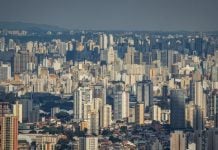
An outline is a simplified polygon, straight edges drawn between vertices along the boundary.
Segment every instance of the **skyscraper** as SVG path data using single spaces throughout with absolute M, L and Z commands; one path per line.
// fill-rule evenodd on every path
M 144 124 L 144 103 L 136 103 L 135 108 L 135 123 L 140 125 Z
M 108 44 L 109 46 L 113 46 L 114 44 L 114 42 L 113 35 L 111 34 L 108 35 L 109 39 Z
M 137 101 L 140 102 L 144 102 L 144 107 L 146 108 L 152 106 L 153 102 L 153 84 L 151 80 L 145 80 L 137 82 L 137 89 L 136 87 L 137 93 Z
M 184 132 L 182 131 L 175 131 L 171 133 L 170 136 L 170 150 L 185 150 L 186 148 L 186 136 Z
M 99 37 L 99 45 L 100 49 L 104 49 L 103 50 L 107 49 L 108 43 L 108 39 L 106 34 L 100 34 Z
M 84 118 L 84 106 L 82 105 L 86 104 L 90 103 L 90 105 L 93 99 L 92 98 L 93 95 L 92 90 L 90 87 L 86 87 L 82 86 L 78 88 L 74 93 L 74 119 L 77 121 L 79 121 Z
M 203 39 L 198 37 L 199 38 L 195 38 L 195 50 L 197 53 L 197 54 L 201 55 L 199 54 L 203 55 Z
M 175 130 L 176 129 L 184 129 L 185 127 L 185 97 L 184 90 L 180 89 L 174 89 L 176 90 L 171 90 L 171 104 L 170 102 L 171 108 L 171 128 Z
M 218 128 L 212 128 L 208 130 L 207 133 L 207 150 L 217 150 L 218 148 L 218 141 L 217 143 L 218 139 Z
M 117 91 L 114 95 L 114 119 L 115 121 L 120 120 L 122 120 L 128 117 L 129 115 L 129 93 L 125 91 Z
M 13 115 L 16 116 L 17 116 L 19 122 L 22 123 L 22 114 L 23 116 L 22 111 L 22 104 L 19 104 L 17 100 L 15 104 L 13 104 Z
M 26 99 L 22 99 L 18 102 L 20 102 L 21 105 L 22 103 L 22 117 L 24 122 L 30 122 L 31 115 L 30 114 L 33 108 L 32 100 Z
M 111 105 L 105 104 L 107 105 L 103 105 L 100 111 L 100 127 L 105 128 L 109 127 L 112 123 L 112 109 Z
M 9 106 L 9 104 L 7 103 L 2 102 L 1 104 L 0 102 L 0 149 L 3 150 L 17 150 L 18 148 L 18 121 L 17 117 L 10 113 Z
M 195 105 L 199 106 L 199 107 L 203 114 L 203 117 L 206 117 L 206 100 L 205 95 L 203 91 L 203 86 L 201 81 L 197 81 L 196 83 L 195 81 L 195 93 L 194 91 L 195 97 Z
M 5 38 L 3 37 L 1 38 L 0 39 L 0 51 L 5 51 Z
M 1 64 L 0 62 L 0 80 L 4 80 L 2 81 L 6 80 L 10 80 L 11 78 L 11 66 L 8 64 Z
M 16 53 L 14 56 L 12 66 L 13 64 L 13 73 L 22 73 L 26 71 L 33 71 L 33 70 L 35 66 L 34 66 L 36 62 L 36 58 L 34 54 L 29 52 L 23 51 L 24 52 Z

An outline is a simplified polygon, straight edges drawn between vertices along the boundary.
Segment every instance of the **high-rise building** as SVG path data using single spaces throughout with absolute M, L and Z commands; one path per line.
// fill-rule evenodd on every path
M 153 84 L 151 80 L 145 80 L 137 82 L 137 89 L 136 87 L 137 93 L 137 101 L 140 102 L 144 102 L 144 106 L 146 109 L 151 106 L 152 106 L 153 102 Z
M 205 95 L 203 91 L 203 86 L 201 81 L 196 81 L 195 84 L 195 93 L 194 91 L 195 97 L 195 105 L 199 106 L 201 111 L 202 111 L 203 115 L 203 118 L 207 117 L 206 116 L 206 100 Z
M 98 150 L 98 138 L 97 137 L 87 136 L 85 137 L 80 137 L 79 140 L 79 149 L 82 150 Z
M 9 104 L 7 103 L 2 102 L 1 104 L 0 102 L 0 149 L 3 150 L 17 150 L 18 148 L 18 121 L 17 117 L 10 113 L 9 106 Z
M 78 88 L 74 93 L 74 120 L 77 121 L 82 121 L 80 120 L 84 119 L 84 108 L 83 104 L 91 103 L 92 101 L 92 95 L 93 97 L 92 89 L 88 87 L 82 87 L 82 86 Z
M 10 80 L 11 78 L 11 66 L 8 64 L 1 64 L 0 62 L 0 82 L 2 79 L 2 81 L 6 80 Z
M 135 123 L 140 125 L 144 124 L 144 103 L 136 103 L 135 108 Z
M 103 105 L 100 111 L 100 127 L 105 128 L 109 127 L 112 123 L 112 109 L 111 105 L 105 104 L 107 105 Z
M 30 114 L 33 108 L 32 100 L 26 99 L 22 99 L 18 102 L 21 104 L 22 104 L 22 116 L 23 122 L 30 122 L 31 118 L 30 120 L 31 117 Z
M 114 111 L 113 109 L 114 115 L 114 119 L 115 121 L 120 120 L 124 120 L 122 119 L 128 118 L 129 114 L 129 93 L 125 91 L 117 91 L 114 95 Z
M 23 113 L 22 115 L 22 104 L 19 104 L 19 102 L 17 100 L 15 104 L 13 104 L 13 115 L 17 117 L 19 122 L 22 123 L 22 119 L 23 121 L 22 117 Z
M 161 65 L 164 66 L 168 66 L 168 58 L 167 60 L 168 56 L 168 52 L 166 51 L 161 51 Z
M 36 107 L 35 105 L 30 113 L 30 122 L 33 123 L 37 123 L 39 120 L 39 111 L 40 109 L 38 105 L 36 105 Z
M 208 107 L 209 107 L 208 110 L 209 110 L 208 114 L 210 119 L 213 120 L 214 120 L 214 125 L 217 129 L 218 127 L 218 90 L 217 92 L 216 90 L 212 92 L 211 97 L 207 100 L 209 100 Z
M 134 55 L 136 51 L 134 47 L 129 47 L 128 46 L 127 51 L 125 54 L 124 59 L 124 63 L 127 64 L 134 64 L 135 63 L 134 60 Z
M 109 47 L 107 51 L 107 64 L 111 64 L 114 63 L 115 59 L 115 53 L 113 49 L 113 47 Z
M 58 107 L 54 107 L 52 108 L 51 109 L 51 117 L 54 118 L 55 118 L 55 115 L 60 112 L 60 108 Z
M 14 39 L 9 39 L 8 48 L 8 50 L 12 50 L 15 49 L 15 44 L 13 40 Z
M 88 134 L 92 134 L 97 135 L 99 134 L 99 116 L 98 111 L 94 110 L 90 112 L 89 111 L 88 118 Z
M 3 37 L 1 38 L 0 39 L 0 51 L 5 51 L 5 38 Z
M 111 34 L 108 35 L 109 39 L 108 44 L 109 46 L 113 46 L 114 44 L 114 42 L 113 35 Z
M 218 128 L 212 128 L 208 130 L 207 133 L 207 150 L 217 150 L 218 148 L 218 141 L 217 143 L 218 139 Z
M 171 90 L 171 103 L 170 101 L 171 109 L 171 128 L 175 130 L 178 129 L 184 129 L 185 127 L 185 97 L 184 90 L 180 89 L 174 89 L 176 90 Z
M 168 86 L 167 85 L 163 85 L 162 90 L 162 96 L 164 101 L 167 101 L 168 97 Z
M 170 150 L 185 150 L 186 148 L 186 136 L 184 132 L 182 131 L 175 131 L 171 133 L 170 136 Z
M 216 66 L 218 66 L 218 51 L 217 49 L 214 53 L 215 58 Z
M 100 34 L 99 37 L 99 45 L 100 49 L 104 49 L 103 50 L 107 49 L 108 43 L 108 39 L 106 34 Z
M 29 52 L 23 51 L 24 52 L 16 53 L 14 56 L 12 66 L 13 64 L 13 73 L 22 73 L 26 71 L 33 71 L 35 69 L 36 59 L 35 55 L 34 54 Z
M 161 122 L 161 107 L 155 104 L 155 105 L 152 106 L 152 120 L 158 121 Z
M 213 66 L 212 68 L 211 75 L 212 81 L 218 82 L 218 63 L 217 66 Z
M 197 53 L 198 54 L 202 56 L 203 52 L 203 39 L 198 37 L 199 38 L 195 38 L 195 50 Z
M 168 50 L 167 53 L 167 66 L 169 70 L 170 74 L 172 71 L 172 66 L 174 63 L 173 57 L 175 52 L 176 51 L 171 50 Z

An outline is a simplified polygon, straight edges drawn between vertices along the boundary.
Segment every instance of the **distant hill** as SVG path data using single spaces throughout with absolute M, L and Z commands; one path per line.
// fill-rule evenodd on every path
M 60 31 L 68 31 L 68 29 L 63 28 L 56 26 L 51 25 L 39 24 L 32 23 L 16 22 L 1 22 L 0 20 L 0 29 L 16 30 L 20 30 L 33 31 L 51 31 L 55 32 Z

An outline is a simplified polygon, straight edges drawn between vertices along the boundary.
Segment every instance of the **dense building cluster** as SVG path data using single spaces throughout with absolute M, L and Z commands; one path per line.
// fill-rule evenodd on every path
M 45 150 L 62 149 L 82 149 L 86 150 L 125 149 L 131 150 L 135 149 L 158 150 L 168 149 L 177 150 L 214 150 L 218 149 L 218 123 L 218 35 L 214 33 L 202 33 L 180 32 L 176 33 L 158 32 L 120 32 L 72 31 L 68 33 L 56 32 L 48 32 L 42 35 L 32 36 L 35 34 L 25 31 L 1 31 L 0 36 L 0 87 L 1 99 L 5 101 L 0 104 L 0 134 L 3 140 L 10 135 L 11 141 L 0 140 L 0 149 L 8 149 L 22 149 L 36 148 Z M 29 35 L 32 39 L 26 40 Z M 8 125 L 4 120 L 10 121 Z M 11 134 L 7 135 L 8 130 Z

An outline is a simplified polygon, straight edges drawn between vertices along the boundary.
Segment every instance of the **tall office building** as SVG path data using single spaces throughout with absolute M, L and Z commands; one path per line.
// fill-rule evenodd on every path
M 174 63 L 173 56 L 175 52 L 172 50 L 168 50 L 167 53 L 167 66 L 169 70 L 170 74 L 172 71 L 172 66 Z
M 33 71 L 35 69 L 36 59 L 35 55 L 32 53 L 24 51 L 17 53 L 14 55 L 12 66 L 13 64 L 13 73 L 22 73 L 26 71 Z
M 186 150 L 186 136 L 184 132 L 182 131 L 175 131 L 171 133 L 170 136 L 170 150 Z
M 213 66 L 211 72 L 211 77 L 212 79 L 210 80 L 217 82 L 218 82 L 218 63 L 217 66 Z
M 197 53 L 198 54 L 202 56 L 203 54 L 203 39 L 198 37 L 199 38 L 195 38 L 195 50 Z
M 110 126 L 111 126 L 112 122 L 112 109 L 111 105 L 105 104 L 107 105 L 103 105 L 101 109 L 100 107 L 100 127 L 102 128 L 106 128 Z
M 137 101 L 140 102 L 144 102 L 144 107 L 147 108 L 151 106 L 152 106 L 153 102 L 153 84 L 151 80 L 145 80 L 137 82 L 137 89 L 136 87 L 137 93 Z
M 92 89 L 88 87 L 84 87 L 82 86 L 78 88 L 74 93 L 74 117 L 75 121 L 81 121 L 84 117 L 84 108 L 83 104 L 92 103 L 93 100 L 92 97 L 93 96 Z
M 135 108 L 135 123 L 139 125 L 143 125 L 144 123 L 144 103 L 136 103 Z
M 38 105 L 36 105 L 36 107 L 35 105 L 30 113 L 30 122 L 33 123 L 37 123 L 39 120 L 39 111 L 40 109 Z
M 17 117 L 10 113 L 9 106 L 9 104 L 7 103 L 2 102 L 1 104 L 0 102 L 0 149 L 3 150 L 17 150 L 18 148 L 18 121 Z
M 199 106 L 201 111 L 202 111 L 203 115 L 203 118 L 207 117 L 206 116 L 206 106 L 207 108 L 206 104 L 206 100 L 205 95 L 203 91 L 203 86 L 201 81 L 196 81 L 195 84 L 195 93 L 194 91 L 195 97 L 194 96 L 195 100 L 195 105 Z
M 22 99 L 18 102 L 21 104 L 22 104 L 22 118 L 23 122 L 30 122 L 31 121 L 30 117 L 31 118 L 30 114 L 33 108 L 32 100 L 28 99 Z
M 162 90 L 162 96 L 164 101 L 167 101 L 168 97 L 168 86 L 167 85 L 163 85 Z
M 3 37 L 1 38 L 0 39 L 0 51 L 5 51 L 5 38 Z
M 54 107 L 52 108 L 51 109 L 51 117 L 54 118 L 55 118 L 55 115 L 60 112 L 60 108 L 58 107 Z
M 189 96 L 191 101 L 195 101 L 195 81 L 194 80 L 190 80 L 189 89 Z
M 114 63 L 115 59 L 115 50 L 114 52 L 113 47 L 109 47 L 107 51 L 107 56 L 106 61 L 107 59 L 107 64 L 111 64 Z
M 8 50 L 14 50 L 15 48 L 15 44 L 13 40 L 14 39 L 9 39 L 8 48 Z
M 108 45 L 111 46 L 115 45 L 114 44 L 114 41 L 113 36 L 114 35 L 110 34 L 107 36 L 109 37 L 108 41 Z
M 1 64 L 0 62 L 0 82 L 2 79 L 2 81 L 6 80 L 10 80 L 11 78 L 11 66 L 8 64 Z
M 134 47 L 129 47 L 128 46 L 127 51 L 125 54 L 124 59 L 124 63 L 127 64 L 134 64 L 135 63 L 134 59 L 135 57 L 134 56 L 136 51 Z
M 88 125 L 89 123 L 88 128 L 88 133 L 91 134 L 98 135 L 99 133 L 99 115 L 98 111 L 94 110 L 88 113 L 90 114 L 87 115 L 91 115 L 88 117 Z
M 218 51 L 217 49 L 214 53 L 216 66 L 218 66 Z
M 80 137 L 79 140 L 79 149 L 82 150 L 98 150 L 98 137 L 87 136 L 85 137 Z
M 13 104 L 13 115 L 17 117 L 20 124 L 21 122 L 22 124 L 23 119 L 22 118 L 23 113 L 22 115 L 22 104 L 19 104 L 19 102 L 17 100 L 15 104 Z
M 213 119 L 214 121 L 214 125 L 217 129 L 218 127 L 218 91 L 216 90 L 214 91 L 213 91 L 210 98 L 209 99 L 209 104 L 208 102 L 209 109 L 209 113 L 208 111 L 210 119 Z
M 114 115 L 114 119 L 115 121 L 120 120 L 122 120 L 129 117 L 129 93 L 125 91 L 117 91 L 114 95 L 114 111 L 113 109 Z
M 93 98 L 99 98 L 103 100 L 103 104 L 106 104 L 106 87 L 105 89 L 104 85 L 100 84 L 97 84 L 93 86 Z
M 106 34 L 100 34 L 99 37 L 99 45 L 100 49 L 104 49 L 103 50 L 107 49 L 108 43 L 108 39 Z
M 186 113 L 185 117 L 186 115 L 187 126 L 188 126 L 192 127 L 195 131 L 197 130 L 199 131 L 203 129 L 203 117 L 202 112 L 199 106 L 195 105 L 194 104 L 192 100 L 187 106 L 186 104 Z
M 161 122 L 161 111 L 162 111 L 160 106 L 159 106 L 155 104 L 155 105 L 152 106 L 152 120 L 158 121 Z
M 168 59 L 167 61 L 168 56 L 168 52 L 166 51 L 161 51 L 161 65 L 164 66 L 168 66 Z
M 218 139 L 218 128 L 212 128 L 208 130 L 207 133 L 207 150 L 217 150 L 218 148 L 218 141 L 217 143 Z
M 171 104 L 170 102 L 171 108 L 171 119 L 170 117 L 171 123 L 171 128 L 175 130 L 178 129 L 184 129 L 185 127 L 185 97 L 184 90 L 180 89 L 174 89 L 176 90 L 171 90 Z

